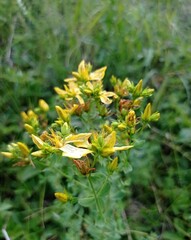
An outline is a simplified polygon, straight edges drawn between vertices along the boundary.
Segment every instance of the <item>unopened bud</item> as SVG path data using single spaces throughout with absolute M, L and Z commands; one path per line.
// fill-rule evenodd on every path
M 27 132 L 31 134 L 35 132 L 34 128 L 30 125 L 28 124 L 24 124 L 24 126 L 27 131 Z
M 8 158 L 13 158 L 14 157 L 12 153 L 8 152 L 1 152 L 2 155 Z
M 39 102 L 39 106 L 41 110 L 45 112 L 49 111 L 49 105 L 42 99 L 40 99 Z
M 152 104 L 148 103 L 145 109 L 143 114 L 141 116 L 142 120 L 145 121 L 149 121 L 150 115 L 151 117 L 151 105 Z
M 30 154 L 35 157 L 43 157 L 44 155 L 44 154 L 42 150 L 37 151 L 33 152 Z
M 113 172 L 117 169 L 118 165 L 118 159 L 116 156 L 112 161 L 112 162 L 108 164 L 108 170 L 111 172 Z
M 135 96 L 139 96 L 141 94 L 142 90 L 142 81 L 141 79 L 135 87 L 134 90 L 134 94 Z
M 69 200 L 69 198 L 68 194 L 59 192 L 57 192 L 54 194 L 57 199 L 65 203 Z
M 30 151 L 26 144 L 25 144 L 21 142 L 17 142 L 17 144 L 23 155 L 26 157 L 29 155 Z
M 123 130 L 125 130 L 127 126 L 125 125 L 127 124 L 121 123 L 119 124 L 118 125 L 118 129 L 122 131 Z

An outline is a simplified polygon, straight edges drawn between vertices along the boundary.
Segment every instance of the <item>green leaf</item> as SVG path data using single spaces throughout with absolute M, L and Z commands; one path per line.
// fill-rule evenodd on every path
M 81 206 L 85 207 L 89 207 L 93 205 L 95 201 L 94 197 L 92 196 L 84 198 L 79 198 L 78 202 Z
M 110 188 L 110 186 L 109 182 L 104 182 L 102 186 L 100 188 L 98 192 L 98 196 L 101 197 L 107 196 L 109 192 Z

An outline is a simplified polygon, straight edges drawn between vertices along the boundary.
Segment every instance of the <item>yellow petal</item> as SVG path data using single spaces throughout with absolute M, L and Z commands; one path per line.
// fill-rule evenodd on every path
M 105 148 L 113 148 L 116 142 L 116 132 L 114 131 L 112 132 L 104 139 L 104 144 L 105 142 L 104 147 Z
M 71 77 L 73 78 L 67 78 L 63 80 L 66 82 L 71 82 L 76 81 L 76 78 L 75 78 Z
M 32 134 L 31 137 L 32 135 L 32 139 L 33 141 L 40 150 L 43 146 L 44 144 L 44 143 L 40 138 Z
M 44 155 L 44 154 L 42 150 L 37 151 L 33 152 L 30 154 L 35 157 L 43 157 Z
M 89 144 L 88 140 L 91 135 L 91 133 L 79 133 L 81 134 L 73 135 L 69 135 L 69 136 L 65 138 L 66 143 L 74 143 L 75 145 L 75 146 L 79 147 L 86 148 L 90 147 L 90 142 Z
M 112 99 L 111 101 L 107 96 L 103 95 L 101 95 L 100 98 L 101 102 L 105 104 L 111 104 L 112 103 Z
M 131 145 L 130 145 L 128 146 L 114 147 L 114 151 L 118 151 L 127 150 L 135 146 Z
M 84 104 L 84 102 L 83 98 L 79 95 L 76 96 L 76 97 L 78 100 L 80 104 Z
M 90 79 L 93 80 L 102 80 L 104 78 L 106 69 L 107 69 L 106 65 L 105 67 L 103 67 L 91 73 L 90 74 Z
M 79 148 L 75 147 L 69 144 L 67 144 L 65 145 L 59 149 L 63 152 L 62 155 L 63 156 L 71 158 L 76 158 L 78 159 L 82 157 L 87 155 L 88 154 L 93 152 L 87 149 L 81 148 Z
M 84 60 L 82 60 L 79 65 L 78 68 L 78 72 L 81 78 L 83 78 L 83 80 L 89 80 L 89 75 L 87 67 Z
M 61 89 L 58 87 L 54 87 L 55 92 L 61 97 L 66 98 L 64 97 L 68 94 L 67 93 L 65 90 Z

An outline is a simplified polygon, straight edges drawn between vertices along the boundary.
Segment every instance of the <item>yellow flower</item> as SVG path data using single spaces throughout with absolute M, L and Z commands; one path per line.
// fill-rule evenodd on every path
M 106 66 L 94 71 L 95 72 L 91 72 L 91 68 L 92 68 L 90 64 L 85 63 L 85 62 L 86 61 L 82 60 L 79 65 L 78 68 L 78 72 L 72 72 L 72 75 L 78 80 L 86 82 L 89 81 L 100 81 L 104 78 L 105 74 L 105 72 L 107 68 Z M 74 80 L 73 78 L 71 79 L 69 79 L 69 81 Z
M 63 136 L 57 135 L 51 128 L 51 134 L 45 133 L 43 135 L 43 141 L 40 137 L 33 135 L 32 134 L 32 139 L 35 144 L 36 144 L 38 148 L 42 150 L 42 152 L 34 152 L 31 154 L 35 156 L 39 156 L 43 155 L 43 151 L 54 152 L 58 150 L 62 151 L 62 156 L 68 157 L 71 158 L 80 158 L 87 155 L 87 154 L 92 153 L 92 151 L 88 149 L 91 146 L 88 140 L 91 134 L 92 133 L 82 133 L 74 135 L 70 135 L 64 138 L 61 137 Z M 76 146 L 71 145 L 71 143 L 75 145 Z
M 76 158 L 78 159 L 83 157 L 91 153 L 92 153 L 92 151 L 88 149 L 83 148 L 75 147 L 69 144 L 65 144 L 64 146 L 59 149 L 62 151 L 62 156 L 68 157 L 71 158 Z
M 80 89 L 79 89 L 77 84 L 74 82 L 68 82 L 68 85 L 64 85 L 65 90 L 61 89 L 57 87 L 54 88 L 54 89 L 59 96 L 64 99 L 68 101 L 73 100 L 75 97 L 78 100 L 80 104 L 84 104 L 84 100 L 83 99 L 80 95 L 81 95 L 81 93 Z
M 92 145 L 92 149 L 96 151 L 97 150 L 102 156 L 106 157 L 112 154 L 116 151 L 128 150 L 129 149 L 133 147 L 132 145 L 123 146 L 117 147 L 115 147 L 116 141 L 116 133 L 117 132 L 113 131 L 109 134 L 110 135 L 104 136 L 104 134 L 100 135 L 99 137 L 97 133 L 95 133 L 93 134 Z
M 101 91 L 100 94 L 100 99 L 102 103 L 107 104 L 111 104 L 112 103 L 112 99 L 111 101 L 110 97 L 117 98 L 117 95 L 113 92 Z
M 108 92 L 104 90 L 103 92 L 102 87 L 103 87 L 101 82 L 87 82 L 83 89 L 83 90 L 87 95 L 91 95 L 95 98 L 99 98 L 100 99 L 102 103 L 106 104 L 110 104 L 112 103 L 112 99 L 111 101 L 110 97 L 117 98 L 117 95 L 113 92 Z

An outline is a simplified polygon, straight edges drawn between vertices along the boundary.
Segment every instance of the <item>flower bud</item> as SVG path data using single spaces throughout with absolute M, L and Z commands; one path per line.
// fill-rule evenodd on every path
M 24 126 L 27 131 L 27 132 L 31 134 L 35 132 L 34 128 L 30 125 L 28 124 L 24 124 Z
M 68 194 L 59 192 L 57 192 L 54 194 L 56 198 L 62 202 L 66 203 L 69 199 L 69 198 Z
M 118 159 L 116 156 L 112 161 L 112 162 L 108 164 L 108 167 L 107 167 L 110 172 L 114 172 L 116 170 L 118 166 Z
M 1 152 L 2 155 L 8 158 L 13 158 L 14 157 L 12 153 L 8 152 Z
M 127 127 L 125 123 L 121 123 L 119 124 L 118 125 L 118 129 L 122 131 L 126 129 Z
M 21 151 L 23 155 L 23 156 L 27 157 L 29 155 L 30 151 L 26 144 L 25 144 L 21 142 L 17 142 L 17 145 Z
M 152 104 L 148 103 L 142 115 L 141 116 L 142 120 L 145 121 L 149 121 L 149 119 L 151 115 L 151 105 Z
M 32 139 L 33 141 L 40 150 L 43 146 L 44 144 L 44 143 L 40 138 L 32 134 Z
M 142 82 L 144 81 L 140 80 L 136 86 L 135 86 L 133 95 L 137 97 L 140 96 L 140 95 L 142 91 Z
M 59 106 L 57 106 L 55 107 L 57 112 L 59 116 L 63 121 L 68 122 L 70 117 L 70 116 L 69 112 L 65 109 L 63 109 Z
M 49 105 L 42 99 L 40 99 L 39 102 L 39 106 L 41 110 L 45 112 L 49 111 Z
M 44 154 L 42 150 L 40 150 L 38 151 L 32 152 L 31 155 L 35 157 L 44 157 Z

